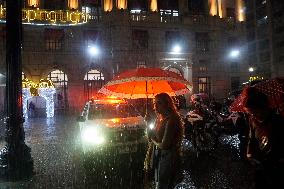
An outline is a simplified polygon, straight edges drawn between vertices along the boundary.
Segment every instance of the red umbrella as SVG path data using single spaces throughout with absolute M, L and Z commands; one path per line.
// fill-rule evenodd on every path
M 167 93 L 171 96 L 182 95 L 188 93 L 190 93 L 193 85 L 178 74 L 167 70 L 163 70 L 159 68 L 139 68 L 132 70 L 126 71 L 120 74 L 115 77 L 101 88 L 98 92 L 108 95 L 116 96 L 122 98 L 134 99 L 141 98 L 154 98 L 155 95 L 161 93 Z
M 284 80 L 283 76 L 282 78 L 276 78 L 262 81 L 252 86 L 254 87 L 261 92 L 268 96 L 269 104 L 269 105 L 271 108 L 275 108 L 279 107 L 279 105 L 283 103 L 284 99 Z M 234 101 L 231 105 L 230 108 L 231 111 L 242 112 L 244 112 L 243 105 L 243 101 L 245 97 L 244 90 L 243 91 Z

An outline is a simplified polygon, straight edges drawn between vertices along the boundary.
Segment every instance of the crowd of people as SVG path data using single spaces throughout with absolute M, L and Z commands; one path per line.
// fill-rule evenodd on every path
M 283 136 L 284 130 L 284 121 L 283 104 L 275 108 L 270 108 L 268 97 L 254 87 L 247 87 L 243 92 L 244 96 L 243 103 L 243 111 L 239 112 L 235 112 L 236 118 L 233 122 L 235 130 L 238 136 L 240 142 L 239 147 L 240 158 L 251 165 L 254 171 L 254 184 L 255 188 L 284 188 L 284 147 L 284 140 Z M 145 174 L 148 178 L 150 174 L 154 179 L 156 184 L 156 188 L 161 189 L 173 188 L 179 182 L 182 177 L 181 170 L 181 144 L 183 139 L 185 127 L 183 118 L 179 113 L 175 102 L 167 93 L 161 93 L 156 96 L 153 102 L 156 119 L 155 127 L 152 130 L 148 129 L 148 136 L 149 144 L 144 164 Z M 223 107 L 227 107 L 228 113 L 231 113 L 228 108 L 230 104 L 227 100 L 223 105 L 214 101 L 206 105 L 198 100 L 190 107 L 204 117 L 209 111 L 211 116 L 218 116 L 212 112 L 216 112 L 224 111 Z M 221 123 L 230 120 L 229 114 L 224 118 L 216 118 Z

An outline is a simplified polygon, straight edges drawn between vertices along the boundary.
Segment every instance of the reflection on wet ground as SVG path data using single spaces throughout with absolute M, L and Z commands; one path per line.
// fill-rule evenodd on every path
M 74 189 L 81 188 L 124 188 L 132 188 L 137 189 L 142 188 L 142 180 L 143 174 L 142 169 L 144 154 L 140 155 L 140 161 L 133 161 L 133 159 L 138 160 L 138 158 L 134 156 L 129 157 L 125 156 L 116 156 L 112 162 L 105 162 L 106 158 L 96 158 L 95 161 L 83 158 L 79 137 L 79 129 L 74 117 L 58 117 L 56 118 L 35 118 L 26 120 L 24 124 L 27 145 L 31 147 L 34 161 L 34 176 L 27 180 L 14 182 L 0 181 L 0 189 L 15 189 L 68 188 Z M 218 188 L 247 189 L 251 188 L 251 172 L 247 164 L 241 161 L 238 156 L 237 147 L 238 141 L 236 136 L 229 136 L 225 135 L 219 138 L 220 143 L 217 149 L 211 152 L 202 153 L 197 156 L 189 141 L 184 140 L 184 180 L 175 188 L 203 188 Z M 3 137 L 1 144 L 3 144 Z

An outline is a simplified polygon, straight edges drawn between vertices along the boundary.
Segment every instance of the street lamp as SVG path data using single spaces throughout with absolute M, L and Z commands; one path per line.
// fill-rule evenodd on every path
M 179 44 L 175 44 L 172 49 L 172 54 L 179 54 L 180 53 L 182 49 L 180 45 Z
M 248 71 L 251 73 L 254 72 L 254 68 L 253 67 L 249 67 Z
M 91 56 L 97 56 L 100 52 L 99 48 L 97 48 L 99 47 L 95 45 L 93 46 L 88 46 L 88 51 Z
M 249 70 L 249 81 L 252 81 L 253 77 L 252 79 L 253 73 L 255 70 L 253 67 L 249 67 L 248 72 Z
M 230 52 L 230 56 L 231 58 L 235 58 L 239 57 L 240 53 L 241 52 L 237 49 L 235 49 Z

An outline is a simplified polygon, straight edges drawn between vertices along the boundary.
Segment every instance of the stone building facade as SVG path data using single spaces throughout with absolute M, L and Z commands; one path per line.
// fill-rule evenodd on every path
M 115 0 L 87 0 L 83 1 L 77 0 L 71 0 L 61 1 L 25 0 L 23 23 L 23 49 L 22 54 L 23 76 L 35 82 L 43 78 L 49 78 L 54 82 L 57 89 L 56 98 L 57 108 L 81 109 L 82 105 L 89 98 L 106 82 L 115 75 L 123 71 L 140 67 L 159 67 L 177 72 L 193 83 L 193 93 L 206 92 L 216 99 L 220 100 L 226 97 L 229 92 L 248 80 L 248 66 L 242 52 L 246 51 L 244 17 L 242 17 L 243 5 L 242 0 L 162 0 Z M 1 27 L 0 50 L 1 73 L 5 76 L 5 29 L 4 16 L 0 16 L 2 21 Z M 2 0 L 1 15 L 5 7 L 5 1 Z M 83 13 L 77 18 L 70 18 L 79 12 Z M 235 50 L 237 56 L 230 56 L 231 50 Z M 60 10 L 69 11 L 66 16 Z M 45 13 L 38 11 L 45 10 Z
M 248 60 L 249 66 L 254 67 L 254 75 L 260 77 L 266 78 L 275 77 L 284 77 L 284 20 L 284 4 L 282 0 L 252 0 L 246 2 L 247 11 L 246 12 L 247 20 L 246 24 L 247 28 L 248 56 Z

